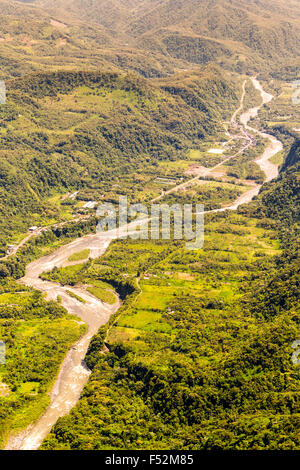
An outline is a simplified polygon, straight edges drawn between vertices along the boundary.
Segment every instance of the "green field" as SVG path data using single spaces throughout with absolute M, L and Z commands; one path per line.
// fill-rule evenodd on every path
M 116 298 L 114 294 L 111 292 L 107 290 L 100 287 L 87 287 L 87 291 L 102 301 L 102 302 L 110 304 L 114 304 L 116 302 Z
M 69 290 L 65 291 L 72 297 L 76 299 L 77 300 L 82 303 L 86 303 L 86 301 L 84 299 L 73 292 Z
M 75 253 L 68 258 L 68 261 L 72 262 L 75 261 L 79 261 L 87 259 L 89 257 L 90 251 L 91 250 L 87 249 L 79 252 Z

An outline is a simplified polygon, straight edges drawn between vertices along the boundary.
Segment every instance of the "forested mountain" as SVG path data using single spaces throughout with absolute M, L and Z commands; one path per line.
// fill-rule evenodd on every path
M 283 168 L 283 169 L 287 169 L 291 167 L 299 167 L 300 159 L 300 141 L 298 140 L 296 140 L 292 146 L 284 163 Z
M 271 218 L 277 221 L 278 225 L 283 224 L 285 227 L 292 226 L 296 227 L 300 220 L 300 199 L 299 188 L 300 166 L 300 141 L 296 140 L 293 144 L 284 162 L 278 179 L 270 185 L 263 186 L 260 196 L 259 201 L 253 202 L 248 206 L 244 206 L 243 211 L 262 217 Z
M 56 191 L 63 192 L 95 188 L 100 196 L 102 190 L 140 174 L 141 180 L 135 182 L 133 194 L 143 185 L 145 173 L 152 174 L 162 161 L 173 161 L 186 155 L 190 147 L 199 145 L 204 137 L 214 134 L 222 129 L 220 122 L 229 117 L 237 103 L 236 82 L 230 75 L 224 75 L 215 67 L 210 66 L 196 74 L 184 74 L 156 82 L 149 82 L 135 75 L 93 72 L 64 72 L 32 75 L 7 82 L 7 103 L 0 108 L 0 184 L 1 242 L 3 250 L 7 237 L 15 230 L 18 219 L 18 230 L 27 228 L 32 219 L 30 213 L 35 213 L 37 224 L 45 217 L 51 217 L 53 209 L 45 199 Z
M 79 0 L 39 0 L 21 3 L 10 0 L 1 0 L 2 18 L 0 25 L 0 53 L 3 57 L 5 67 L 13 74 L 19 73 L 16 64 L 17 57 L 23 57 L 25 68 L 76 66 L 78 61 L 89 66 L 103 66 L 112 68 L 135 70 L 146 76 L 166 75 L 180 69 L 190 68 L 213 61 L 225 67 L 239 72 L 252 71 L 268 72 L 279 68 L 285 70 L 290 67 L 296 71 L 298 62 L 298 53 L 300 42 L 299 9 L 299 0 L 294 0 L 287 5 L 283 0 L 269 1 L 190 0 L 138 1 L 134 0 L 122 1 L 92 0 L 88 2 Z

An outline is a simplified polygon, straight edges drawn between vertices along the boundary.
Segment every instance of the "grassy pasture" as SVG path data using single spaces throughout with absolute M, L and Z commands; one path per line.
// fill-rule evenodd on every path
M 75 253 L 68 258 L 68 261 L 72 262 L 75 261 L 79 261 L 87 259 L 90 253 L 90 250 L 88 249 L 86 249 L 79 252 Z

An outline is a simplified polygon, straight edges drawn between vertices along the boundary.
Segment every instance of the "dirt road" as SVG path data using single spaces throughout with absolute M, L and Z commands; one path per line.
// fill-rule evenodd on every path
M 35 237 L 40 236 L 41 234 L 49 229 L 53 229 L 55 228 L 62 227 L 65 225 L 70 223 L 70 219 L 69 221 L 55 223 L 47 226 L 40 227 L 28 234 L 16 245 L 14 247 L 10 252 L 10 253 L 2 257 L 0 257 L 0 261 L 3 260 L 7 259 L 14 256 L 21 247 L 28 241 L 32 238 Z M 75 223 L 81 220 L 86 220 L 88 217 L 84 215 L 79 217 L 72 219 L 72 222 Z

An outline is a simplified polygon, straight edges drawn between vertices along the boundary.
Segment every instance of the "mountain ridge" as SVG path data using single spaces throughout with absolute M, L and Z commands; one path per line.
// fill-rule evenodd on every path
M 170 74 L 183 69 L 188 69 L 211 62 L 218 62 L 221 67 L 241 73 L 264 71 L 268 73 L 273 70 L 285 70 L 291 65 L 296 72 L 299 62 L 298 52 L 300 45 L 300 0 L 293 0 L 287 7 L 282 0 L 239 1 L 233 0 L 166 0 L 158 1 L 116 0 L 112 2 L 91 0 L 88 4 L 80 0 L 69 0 L 65 3 L 61 0 L 37 0 L 33 2 L 16 2 L 12 0 L 0 0 L 5 21 L 0 24 L 0 53 L 9 50 L 11 57 L 15 53 L 20 54 L 29 63 L 35 58 L 31 68 L 58 66 L 62 67 L 64 61 L 74 67 L 82 67 L 88 58 L 98 67 L 105 67 L 111 70 L 134 70 L 146 76 L 161 76 Z M 37 25 L 30 38 L 30 27 L 25 28 L 26 18 Z M 6 14 L 15 15 L 14 25 L 10 21 Z M 27 40 L 22 36 L 22 43 L 16 43 L 22 34 L 26 34 Z

